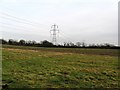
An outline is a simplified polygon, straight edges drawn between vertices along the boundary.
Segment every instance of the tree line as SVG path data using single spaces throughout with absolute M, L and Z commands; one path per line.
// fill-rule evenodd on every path
M 0 43 L 3 44 L 12 45 L 27 46 L 43 47 L 58 47 L 73 48 L 116 48 L 118 47 L 112 44 L 107 43 L 101 44 L 89 44 L 89 45 L 84 42 L 76 42 L 75 44 L 71 42 L 64 42 L 64 44 L 63 45 L 57 44 L 59 45 L 54 45 L 53 43 L 46 40 L 42 41 L 39 43 L 33 40 L 34 41 L 29 40 L 29 41 L 24 40 L 20 40 L 18 41 L 13 39 L 9 39 L 8 41 L 4 39 L 0 39 Z

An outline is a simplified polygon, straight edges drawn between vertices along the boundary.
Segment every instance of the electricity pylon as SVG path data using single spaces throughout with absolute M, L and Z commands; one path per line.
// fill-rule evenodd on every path
M 55 24 L 51 26 L 52 31 L 51 29 L 50 32 L 52 35 L 52 43 L 55 45 L 57 45 L 57 38 L 56 37 L 58 32 L 59 34 L 58 26 Z

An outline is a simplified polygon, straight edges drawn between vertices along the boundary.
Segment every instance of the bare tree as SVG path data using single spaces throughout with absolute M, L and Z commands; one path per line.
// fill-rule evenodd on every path
M 81 47 L 82 43 L 80 42 L 78 42 L 75 44 L 79 47 Z

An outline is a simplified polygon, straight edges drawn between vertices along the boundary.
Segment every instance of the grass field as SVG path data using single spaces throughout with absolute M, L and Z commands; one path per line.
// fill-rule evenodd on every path
M 3 85 L 6 85 L 6 87 L 11 88 L 102 88 L 100 87 L 107 88 L 117 88 L 119 79 L 118 78 L 119 69 L 118 66 L 118 51 L 114 49 L 95 49 L 69 48 L 43 48 L 35 47 L 15 46 L 3 46 L 2 51 L 3 60 L 2 63 L 2 70 L 3 68 L 2 77 Z

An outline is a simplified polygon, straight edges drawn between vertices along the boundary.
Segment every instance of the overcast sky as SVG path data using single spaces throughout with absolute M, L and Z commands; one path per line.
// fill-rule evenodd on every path
M 117 45 L 118 43 L 118 1 L 120 0 L 0 0 L 0 27 L 2 31 L 1 37 L 5 39 L 14 39 L 18 40 L 22 39 L 29 40 L 34 40 L 38 41 L 47 40 L 51 41 L 51 34 L 50 36 L 51 25 L 56 24 L 58 25 L 60 32 L 59 31 L 59 36 L 57 36 L 58 43 L 67 42 L 69 41 L 74 42 L 83 41 L 87 43 L 109 43 Z

